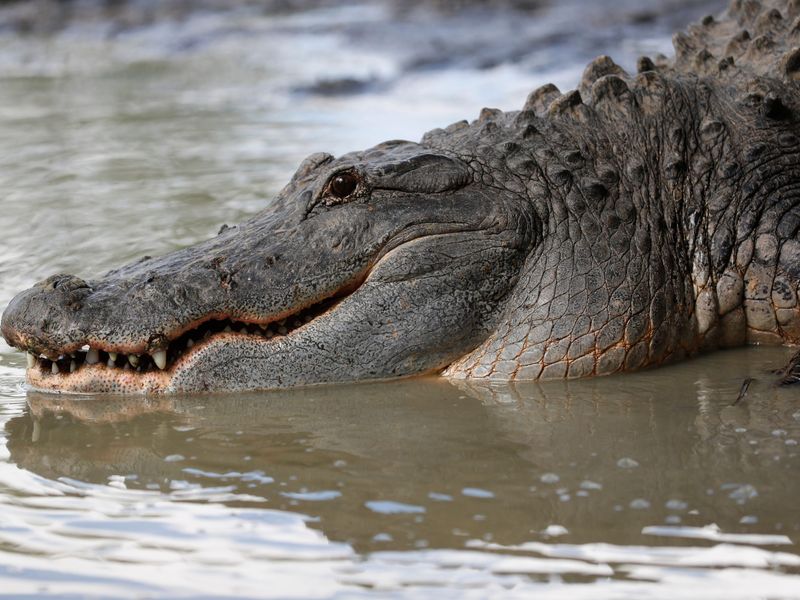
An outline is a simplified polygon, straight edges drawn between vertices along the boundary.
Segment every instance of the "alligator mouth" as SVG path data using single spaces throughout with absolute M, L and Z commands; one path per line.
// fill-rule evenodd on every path
M 292 335 L 306 327 L 319 317 L 329 312 L 353 290 L 342 290 L 338 294 L 285 316 L 262 321 L 246 321 L 216 316 L 209 317 L 170 340 L 167 347 L 148 354 L 129 354 L 85 346 L 77 351 L 60 355 L 55 359 L 27 352 L 28 367 L 26 373 L 29 383 L 38 389 L 81 393 L 92 392 L 99 381 L 105 382 L 104 390 L 115 389 L 126 391 L 156 392 L 164 389 L 175 370 L 190 360 L 192 355 L 214 341 L 221 340 L 232 342 L 246 340 L 269 344 Z

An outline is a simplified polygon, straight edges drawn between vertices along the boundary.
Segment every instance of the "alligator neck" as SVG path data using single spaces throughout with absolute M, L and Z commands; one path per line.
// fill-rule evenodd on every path
M 706 349 L 753 343 L 800 342 L 796 285 L 800 260 L 797 232 L 800 215 L 796 181 L 799 167 L 795 117 L 800 111 L 782 99 L 782 84 L 758 77 L 744 83 L 701 75 L 665 73 L 646 61 L 639 62 L 644 71 L 631 78 L 604 56 L 587 67 L 580 90 L 561 95 L 550 85 L 533 92 L 524 109 L 504 125 L 518 137 L 499 146 L 508 170 L 521 178 L 542 227 L 542 241 L 531 253 L 498 327 L 484 344 L 448 369 L 448 375 L 521 379 L 578 377 L 630 370 L 669 362 Z M 504 123 L 495 115 L 483 113 L 483 120 Z

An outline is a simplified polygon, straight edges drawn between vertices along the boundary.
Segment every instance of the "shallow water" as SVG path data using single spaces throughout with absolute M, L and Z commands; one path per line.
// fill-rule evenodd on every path
M 769 371 L 787 358 L 786 349 L 753 348 L 715 354 L 660 370 L 623 377 L 541 385 L 455 384 L 435 379 L 316 388 L 278 393 L 166 398 L 63 397 L 25 392 L 22 356 L 3 345 L 0 352 L 0 595 L 99 596 L 406 597 L 701 598 L 800 598 L 800 457 L 800 395 L 772 387 Z M 0 304 L 24 287 L 58 270 L 91 276 L 144 254 L 161 253 L 214 234 L 221 225 L 255 213 L 280 189 L 303 156 L 319 149 L 340 153 L 396 137 L 416 139 L 427 129 L 477 114 L 483 105 L 518 108 L 530 88 L 553 79 L 565 90 L 576 83 L 586 59 L 603 50 L 630 67 L 640 52 L 668 51 L 671 28 L 717 5 L 676 3 L 653 11 L 641 3 L 564 3 L 521 15 L 504 10 L 442 14 L 416 8 L 399 15 L 382 4 L 351 5 L 264 16 L 250 6 L 224 13 L 210 11 L 123 27 L 112 19 L 77 20 L 51 36 L 21 36 L 0 27 L 0 223 Z M 757 378 L 744 401 L 732 406 L 745 376 Z

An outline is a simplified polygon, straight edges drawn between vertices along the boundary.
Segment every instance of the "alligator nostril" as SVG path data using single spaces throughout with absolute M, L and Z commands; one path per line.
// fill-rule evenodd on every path
M 60 288 L 66 291 L 74 291 L 80 289 L 88 289 L 89 285 L 83 280 L 77 277 L 72 276 L 69 280 L 61 281 Z
M 79 289 L 84 289 L 89 287 L 85 281 L 75 276 L 66 274 L 57 274 L 47 278 L 38 284 L 37 287 L 41 287 L 47 290 L 73 291 Z

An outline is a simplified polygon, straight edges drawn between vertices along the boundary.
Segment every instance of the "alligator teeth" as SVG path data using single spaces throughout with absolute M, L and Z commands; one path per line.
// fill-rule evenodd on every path
M 166 350 L 160 350 L 153 353 L 152 356 L 153 359 L 158 368 L 162 370 L 165 369 L 167 361 L 167 355 Z
M 99 351 L 94 348 L 90 348 L 87 353 L 85 359 L 87 364 L 95 364 L 99 362 Z
M 316 305 L 311 309 L 302 311 L 274 321 L 262 323 L 248 323 L 234 319 L 212 320 L 200 324 L 196 329 L 184 332 L 172 344 L 172 355 L 168 347 L 146 354 L 129 354 L 119 351 L 108 351 L 85 344 L 78 350 L 55 357 L 42 355 L 24 349 L 28 369 L 37 368 L 44 372 L 69 374 L 81 370 L 84 364 L 89 365 L 102 364 L 108 369 L 118 369 L 144 373 L 168 369 L 168 360 L 174 363 L 196 346 L 205 344 L 205 340 L 221 333 L 234 333 L 279 344 L 281 336 L 288 336 L 321 314 L 323 306 Z M 108 377 L 114 377 L 113 373 L 122 374 L 117 372 L 106 371 Z M 329 302 L 324 307 L 334 304 Z

